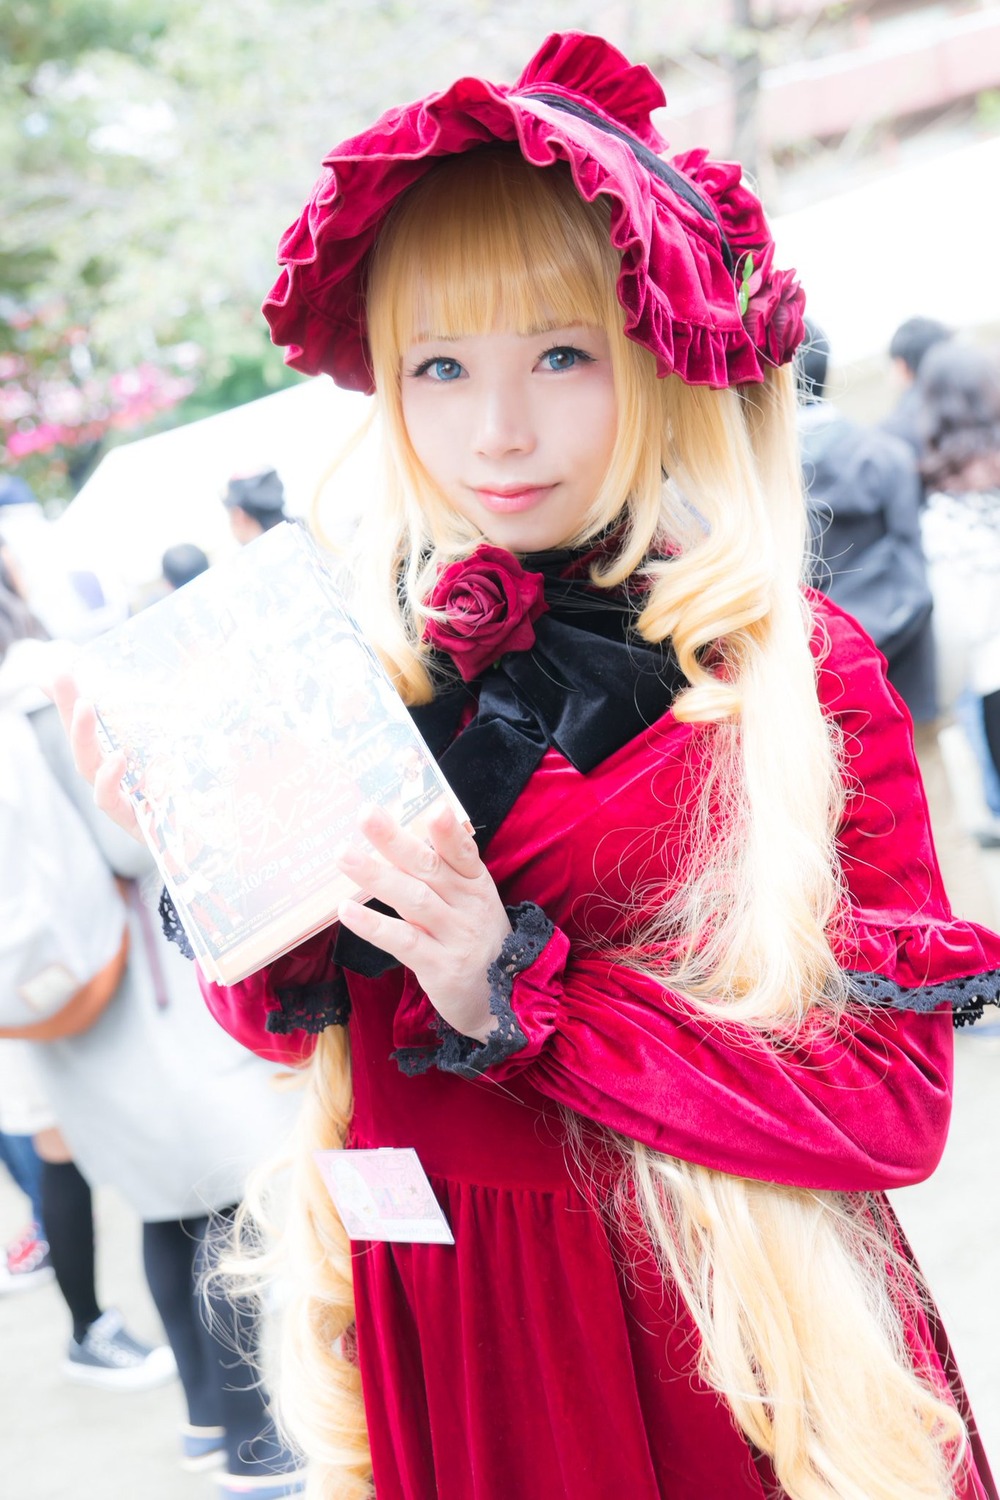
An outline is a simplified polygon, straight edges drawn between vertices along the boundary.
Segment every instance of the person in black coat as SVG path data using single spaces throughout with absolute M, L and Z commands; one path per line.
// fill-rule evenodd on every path
M 807 339 L 796 360 L 802 406 L 799 413 L 800 447 L 814 546 L 813 584 L 859 620 L 888 660 L 888 677 L 906 703 L 915 722 L 929 722 L 937 716 L 934 641 L 931 620 L 932 602 L 920 536 L 920 480 L 914 457 L 900 439 L 881 429 L 868 429 L 843 415 L 825 397 L 830 344 L 820 328 L 807 320 Z

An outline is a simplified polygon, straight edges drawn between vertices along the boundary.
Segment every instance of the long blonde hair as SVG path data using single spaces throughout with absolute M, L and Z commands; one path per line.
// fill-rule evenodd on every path
M 624 513 L 618 551 L 592 571 L 596 587 L 612 587 L 643 566 L 651 583 L 636 627 L 650 641 L 670 638 L 689 685 L 673 705 L 676 717 L 691 724 L 708 773 L 685 830 L 693 853 L 689 878 L 658 896 L 658 913 L 637 937 L 637 951 L 658 950 L 662 980 L 698 1010 L 778 1038 L 815 1023 L 834 1027 L 847 997 L 829 938 L 843 901 L 835 841 L 844 795 L 836 743 L 817 700 L 809 613 L 800 590 L 806 537 L 788 372 L 773 372 L 760 387 L 716 392 L 657 378 L 651 354 L 624 338 L 606 205 L 584 203 L 564 169 L 534 170 L 513 149 L 489 148 L 445 161 L 401 200 L 382 233 L 369 274 L 369 334 L 388 452 L 384 494 L 364 519 L 356 550 L 356 608 L 405 700 L 425 702 L 434 691 L 421 634 L 429 589 L 442 563 L 471 550 L 481 538 L 438 496 L 408 442 L 399 395 L 400 355 L 420 329 L 463 336 L 502 327 L 525 333 L 540 322 L 593 323 L 609 332 L 619 413 L 618 440 L 598 499 L 575 540 L 582 541 Z M 768 1456 L 790 1500 L 946 1500 L 966 1437 L 958 1411 L 914 1372 L 902 1332 L 906 1298 L 917 1294 L 870 1202 L 732 1177 L 621 1141 L 621 1189 L 612 1207 L 675 1281 L 700 1336 L 699 1374 L 724 1397 L 746 1438 Z M 349 1244 L 311 1160 L 313 1148 L 342 1144 L 351 1108 L 349 1054 L 345 1034 L 326 1032 L 311 1069 L 288 1245 L 294 1273 L 286 1316 L 281 1401 L 290 1428 L 312 1460 L 311 1494 L 344 1500 L 369 1494 L 363 1406 L 357 1372 L 343 1344 L 353 1321 Z

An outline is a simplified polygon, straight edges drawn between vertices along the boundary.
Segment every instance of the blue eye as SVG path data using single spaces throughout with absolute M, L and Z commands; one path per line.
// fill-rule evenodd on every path
M 429 374 L 433 380 L 443 382 L 451 382 L 461 377 L 465 373 L 464 368 L 457 360 L 445 357 L 432 357 L 422 362 L 409 373 L 414 379 Z
M 573 346 L 555 346 L 545 352 L 541 357 L 540 363 L 547 369 L 556 372 L 568 370 L 579 364 L 593 362 L 592 356 L 580 349 Z

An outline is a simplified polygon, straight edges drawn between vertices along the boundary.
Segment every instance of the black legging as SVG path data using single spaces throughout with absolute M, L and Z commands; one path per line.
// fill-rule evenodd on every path
M 278 1441 L 257 1370 L 242 1357 L 241 1351 L 256 1352 L 255 1321 L 247 1309 L 226 1298 L 210 1281 L 206 1306 L 200 1280 L 209 1262 L 212 1242 L 231 1224 L 235 1207 L 214 1216 L 162 1222 L 146 1222 L 143 1226 L 143 1253 L 147 1281 L 176 1360 L 192 1426 L 225 1428 L 229 1473 L 242 1474 L 284 1472 L 296 1467 L 292 1455 Z
M 57 1163 L 43 1161 L 41 1173 L 41 1194 L 42 1210 L 51 1263 L 61 1292 L 71 1314 L 74 1339 L 79 1343 L 102 1312 L 96 1299 L 94 1229 L 91 1189 L 72 1161 Z

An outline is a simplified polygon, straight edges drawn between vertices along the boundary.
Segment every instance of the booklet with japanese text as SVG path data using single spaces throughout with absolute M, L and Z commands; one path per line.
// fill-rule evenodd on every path
M 364 802 L 379 804 L 417 835 L 442 802 L 466 817 L 372 649 L 347 611 L 327 561 L 301 523 L 276 525 L 247 547 L 84 648 L 75 667 L 80 691 L 95 703 L 102 740 L 126 754 L 125 787 L 193 950 L 208 978 L 231 985 L 331 923 L 342 898 L 365 895 L 332 865 L 335 848 L 344 840 L 363 841 L 354 828 L 355 813 Z

